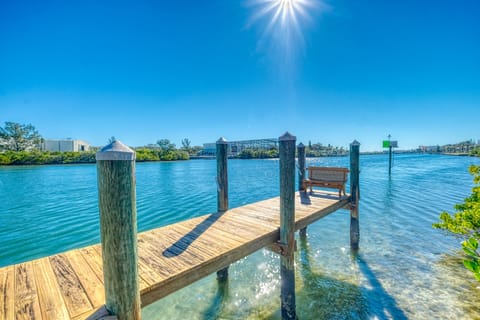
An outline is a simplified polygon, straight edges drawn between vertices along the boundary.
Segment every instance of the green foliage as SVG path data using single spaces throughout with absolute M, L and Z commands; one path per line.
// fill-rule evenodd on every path
M 95 151 L 83 152 L 58 152 L 40 151 L 36 150 L 34 151 L 12 151 L 0 152 L 0 165 L 32 165 L 55 164 L 67 164 L 90 163 L 96 163 Z M 189 155 L 187 152 L 179 150 L 167 151 L 165 152 L 159 149 L 153 149 L 141 148 L 136 150 L 136 157 L 138 162 L 149 161 L 161 161 L 184 160 L 189 160 Z
M 171 151 L 175 150 L 175 144 L 171 143 L 169 139 L 161 139 L 157 141 L 157 145 L 159 146 L 161 150 L 167 152 L 167 151 Z
M 471 237 L 463 242 L 462 241 L 462 246 L 463 250 L 467 256 L 467 259 L 463 261 L 464 266 L 473 273 L 476 279 L 480 282 L 480 258 L 478 250 L 478 234 Z
M 237 158 L 244 159 L 259 159 L 278 158 L 279 154 L 277 149 L 264 150 L 262 149 L 245 149 L 237 155 Z
M 185 150 L 185 151 L 190 153 L 191 147 L 191 142 L 188 138 L 184 138 L 184 140 L 183 138 L 181 142 L 182 144 L 182 149 Z
M 462 243 L 463 250 L 467 256 L 467 260 L 464 261 L 465 267 L 474 273 L 475 277 L 480 281 L 480 255 L 478 249 L 478 242 L 480 239 L 480 166 L 471 165 L 469 171 L 473 176 L 474 187 L 472 189 L 472 194 L 464 200 L 464 202 L 454 206 L 456 212 L 452 215 L 446 212 L 442 212 L 440 215 L 441 222 L 432 225 L 436 228 L 447 230 L 453 233 L 470 237 Z
M 155 149 L 149 148 L 139 148 L 135 150 L 136 152 L 136 159 L 138 162 L 151 161 L 165 161 L 184 160 L 188 160 L 189 156 L 188 152 L 180 150 L 163 150 L 159 148 Z
M 446 212 L 441 212 L 440 219 L 442 222 L 434 224 L 434 227 L 444 229 L 457 234 L 472 234 L 480 231 L 480 166 L 476 166 L 472 165 L 469 169 L 470 173 L 474 176 L 473 180 L 475 185 L 472 189 L 472 194 L 461 203 L 454 206 L 456 211 L 453 216 Z
M 30 165 L 53 164 L 85 163 L 95 163 L 95 152 L 92 151 L 88 152 L 58 152 L 36 151 L 8 151 L 0 154 L 0 165 Z
M 203 149 L 203 147 L 201 146 L 194 146 L 192 147 L 191 147 L 190 151 L 190 155 L 196 155 L 200 153 Z
M 472 156 L 475 156 L 480 157 L 480 146 L 475 147 L 472 151 L 471 149 L 470 155 Z
M 31 149 L 40 143 L 42 138 L 34 126 L 30 124 L 26 125 L 13 122 L 5 122 L 5 125 L 2 129 L 0 126 L 0 146 L 7 150 L 17 151 L 21 151 Z
M 345 148 L 341 147 L 335 147 L 329 144 L 330 145 L 325 146 L 320 143 L 311 144 L 310 140 L 308 145 L 305 149 L 305 153 L 306 157 L 314 157 L 335 156 L 342 156 L 347 155 L 347 151 Z

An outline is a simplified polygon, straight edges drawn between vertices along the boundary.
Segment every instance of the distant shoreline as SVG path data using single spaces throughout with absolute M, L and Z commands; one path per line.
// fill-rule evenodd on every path
M 6 163 L 4 158 L 1 157 L 5 155 L 0 152 L 0 167 L 5 166 L 32 166 L 55 165 L 67 165 L 90 164 L 95 164 L 96 162 L 94 153 L 80 153 L 79 151 L 78 156 L 82 158 L 78 160 L 69 158 L 65 159 L 61 158 L 61 156 L 57 154 L 58 158 L 46 160 L 45 162 L 37 163 L 38 159 L 32 159 L 27 157 L 16 159 L 12 162 Z M 149 162 L 169 162 L 195 160 L 215 160 L 216 156 L 191 156 L 187 159 L 158 160 L 139 158 L 135 161 L 138 163 Z M 455 156 L 468 157 L 478 157 L 480 155 L 464 153 L 431 153 L 407 151 L 398 151 L 394 154 L 415 154 Z M 384 151 L 376 151 L 372 152 L 361 152 L 360 155 L 388 155 L 388 153 Z M 322 156 L 308 157 L 309 159 L 314 158 L 345 157 L 349 154 L 343 154 L 341 155 L 326 155 Z M 251 158 L 229 157 L 229 159 L 249 160 L 262 159 L 277 159 L 279 158 Z

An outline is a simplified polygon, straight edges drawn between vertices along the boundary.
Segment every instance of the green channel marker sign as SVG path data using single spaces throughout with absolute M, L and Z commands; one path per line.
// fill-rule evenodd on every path
M 383 143 L 383 148 L 390 148 L 388 147 L 397 148 L 398 146 L 398 141 L 394 141 L 384 140 Z

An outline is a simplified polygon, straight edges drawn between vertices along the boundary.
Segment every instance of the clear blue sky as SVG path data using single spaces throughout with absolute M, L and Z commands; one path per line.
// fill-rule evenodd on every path
M 95 145 L 103 145 L 113 135 L 129 145 L 140 146 L 166 137 L 178 145 L 185 136 L 195 145 L 217 140 L 221 135 L 230 140 L 277 137 L 288 130 L 304 143 L 309 141 L 344 146 L 355 139 L 361 141 L 363 150 L 381 150 L 381 142 L 390 133 L 403 149 L 420 145 L 445 144 L 480 137 L 480 0 L 419 0 L 386 1 L 336 0 L 304 6 L 297 11 L 298 33 L 279 19 L 268 28 L 273 12 L 255 18 L 265 5 L 254 1 L 215 0 L 141 1 L 52 1 L 0 0 L 0 122 L 9 121 L 33 124 L 45 138 L 81 138 Z

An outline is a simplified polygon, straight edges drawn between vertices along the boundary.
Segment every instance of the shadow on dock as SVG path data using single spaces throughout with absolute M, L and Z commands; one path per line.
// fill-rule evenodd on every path
M 345 198 L 349 196 L 343 195 L 339 197 L 338 195 L 326 192 L 322 192 L 322 190 L 318 190 L 318 189 L 313 192 L 314 193 L 307 191 L 303 191 L 299 192 L 301 201 L 302 204 L 309 205 L 311 204 L 311 197 L 318 198 L 322 198 L 336 200 L 340 200 Z
M 308 192 L 299 192 L 300 196 L 301 203 L 307 205 L 311 205 L 311 202 Z
M 174 257 L 180 255 L 187 250 L 190 245 L 203 233 L 217 221 L 225 212 L 216 212 L 218 213 L 213 213 L 200 223 L 193 229 L 189 232 L 183 236 L 169 247 L 163 251 L 162 256 L 169 258 Z

